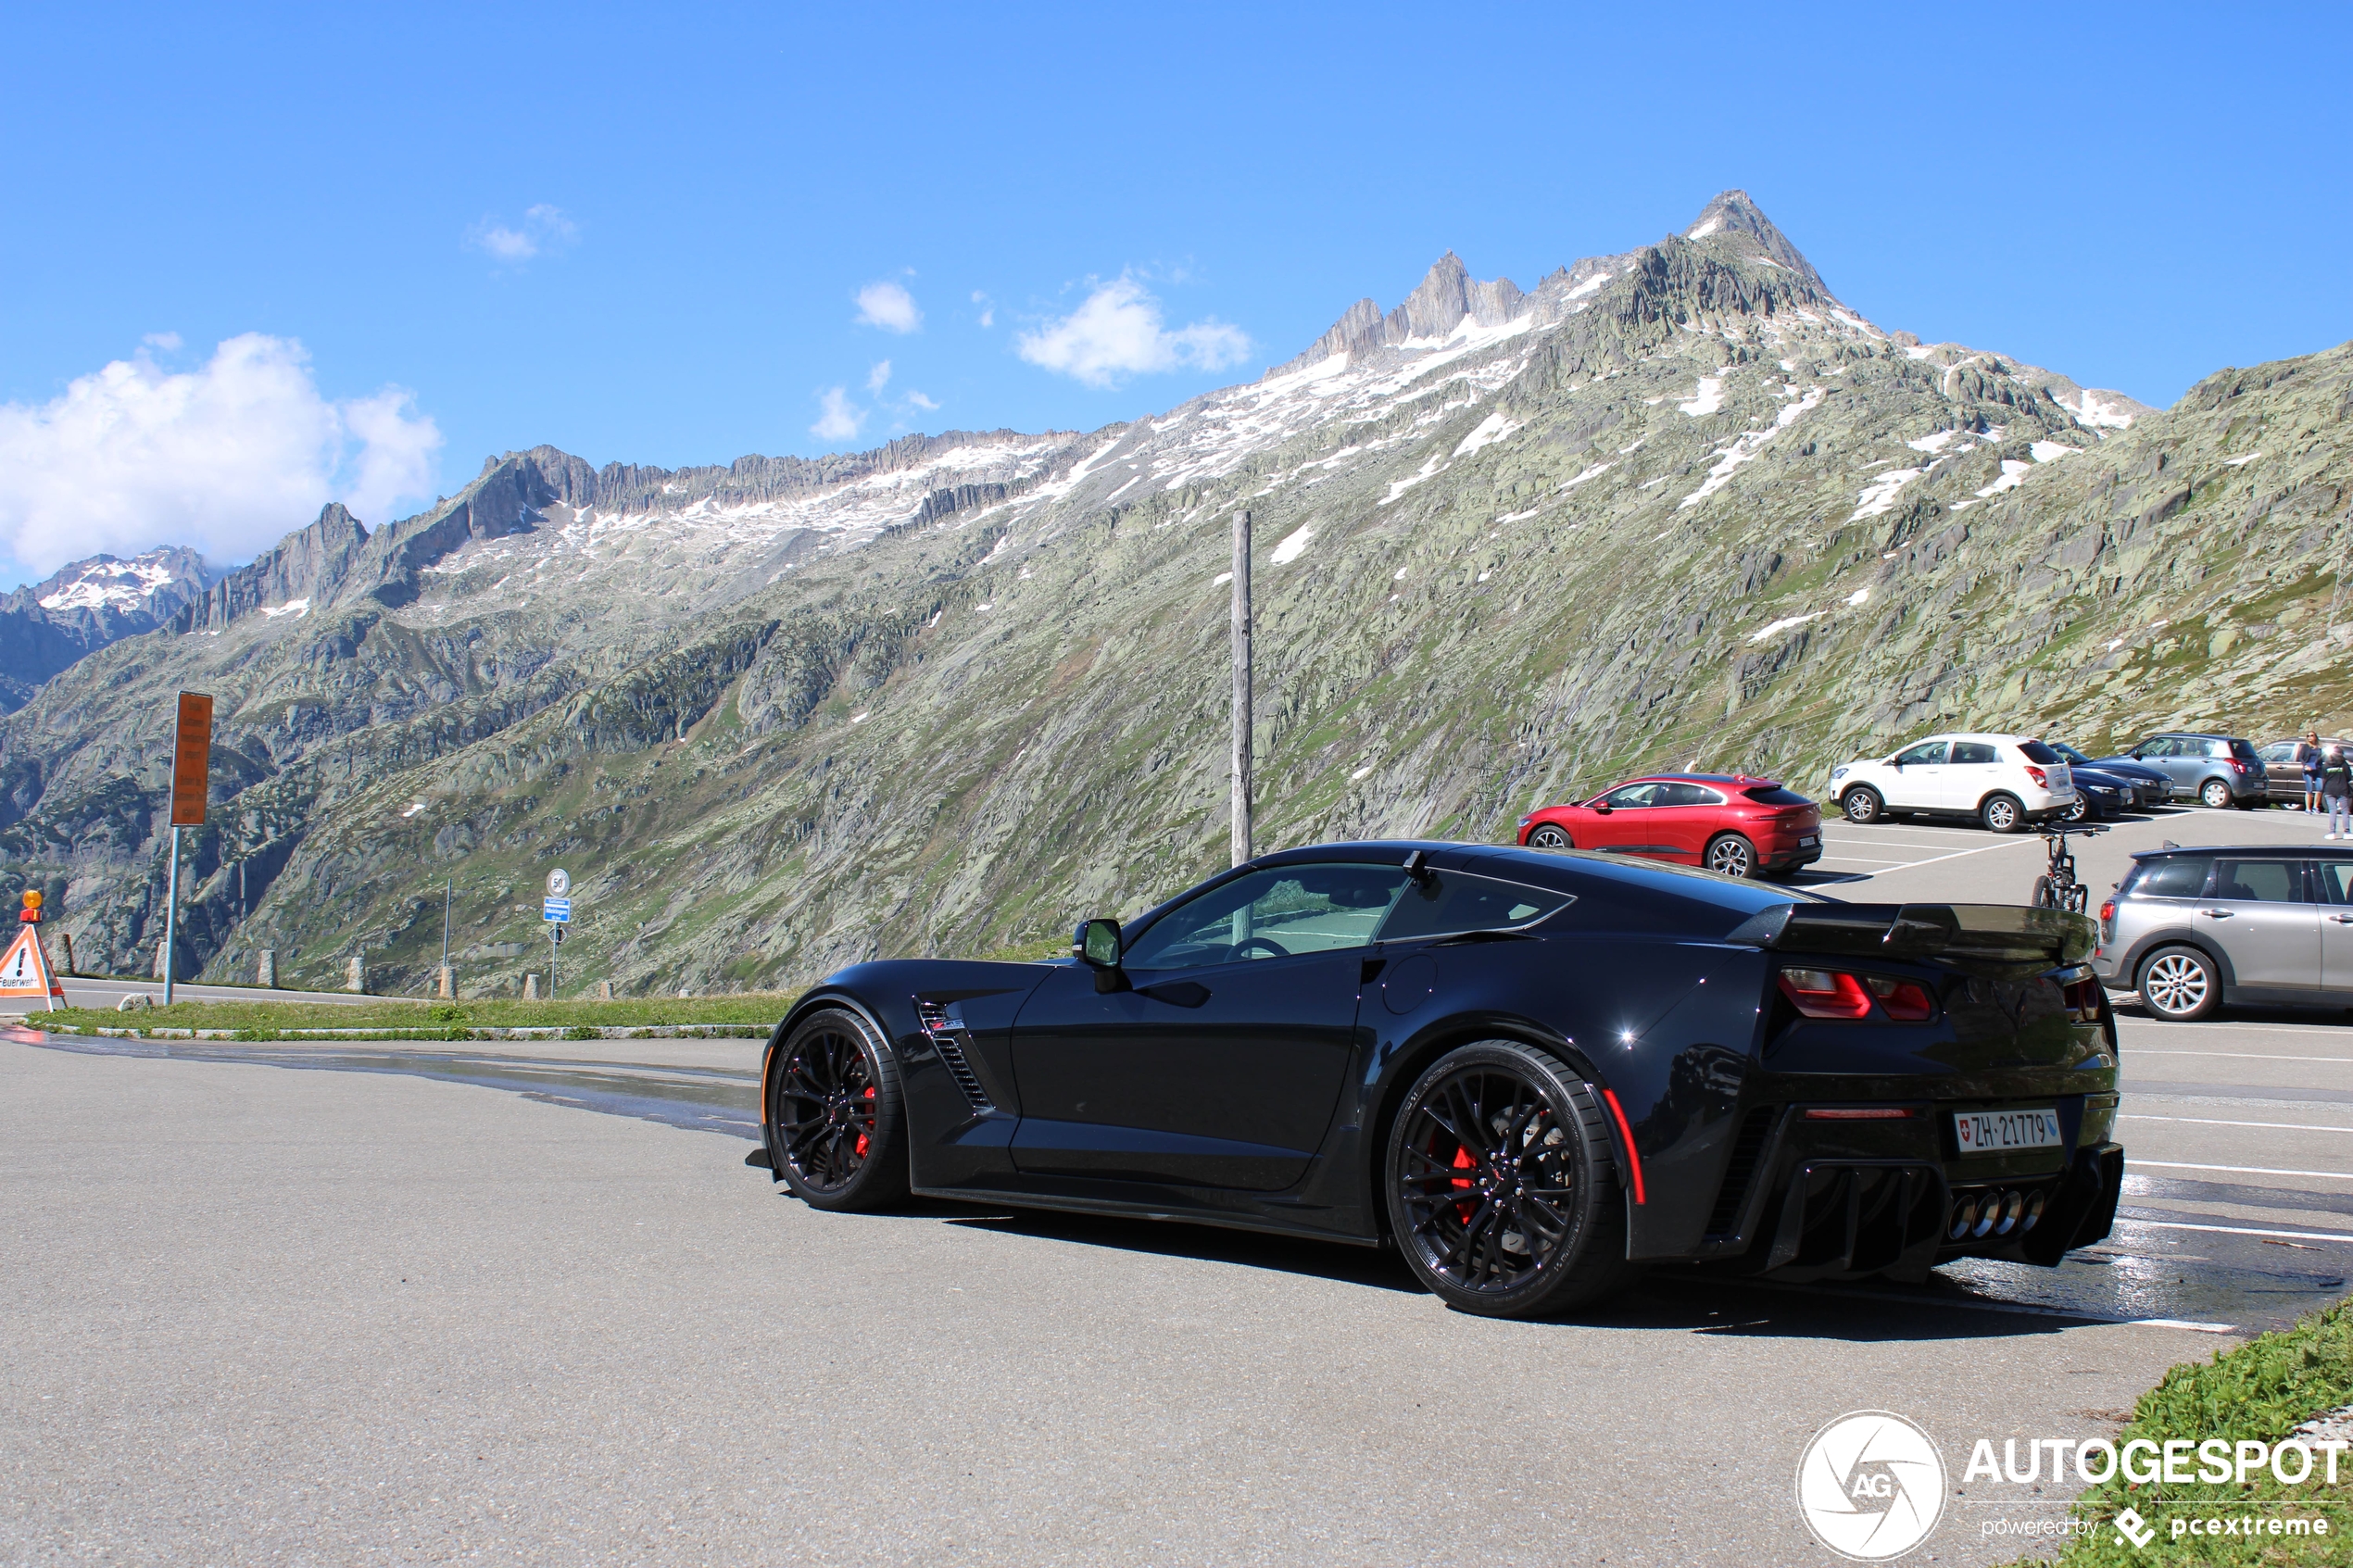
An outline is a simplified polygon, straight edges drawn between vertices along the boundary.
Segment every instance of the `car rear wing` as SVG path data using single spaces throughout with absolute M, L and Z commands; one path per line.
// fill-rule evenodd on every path
M 1911 960 L 1927 960 L 2007 965 L 2032 964 L 2054 966 L 2082 962 L 2096 947 L 2097 928 L 2087 916 L 2063 911 L 2007 905 L 1790 903 L 1761 910 L 1727 934 L 1727 942 L 1777 951 Z

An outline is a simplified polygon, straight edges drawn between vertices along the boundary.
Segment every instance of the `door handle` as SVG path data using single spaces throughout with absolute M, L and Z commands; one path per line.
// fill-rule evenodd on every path
M 2336 914 L 2328 917 L 2333 922 L 2353 924 L 2353 915 Z
M 2210 918 L 2221 919 L 2231 918 L 2233 911 L 2214 909 L 2205 909 L 2196 911 L 2199 914 Z

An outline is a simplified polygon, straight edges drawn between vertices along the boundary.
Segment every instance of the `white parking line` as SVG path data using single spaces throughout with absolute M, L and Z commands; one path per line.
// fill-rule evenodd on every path
M 2231 1126 L 2250 1128 L 2353 1134 L 2353 1127 L 2348 1127 L 2167 1116 L 2144 1113 L 2120 1113 L 2120 1120 L 2138 1120 Z M 2214 1098 L 2229 1098 L 2219 1094 Z
M 2131 1225 L 2139 1227 L 2275 1237 L 2291 1239 L 2353 1243 L 2353 1233 L 2322 1233 L 2125 1219 L 2115 1222 L 2120 1226 Z
M 2039 842 L 2032 838 L 2020 838 L 1952 852 L 1906 863 L 1907 868 L 1929 865 L 1954 859 L 2007 848 L 2019 848 Z
M 2120 1022 L 2141 1028 L 2161 1029 L 2169 1033 L 2196 1028 L 2218 1028 L 2246 1033 L 2262 1032 L 2289 1034 L 2303 1038 L 2312 1038 L 2316 1031 L 2334 1030 L 2353 1035 L 2353 1030 L 2344 1025 L 2315 1023 L 2305 1025 L 2279 1024 L 2252 1024 L 2191 1022 L 2160 1023 L 2154 1019 L 2127 1019 Z
M 2161 1161 L 2133 1159 L 2128 1161 L 2128 1170 L 2149 1168 L 2179 1169 L 2233 1173 L 2243 1173 L 2353 1181 L 2353 1173 L 2337 1173 L 2304 1170 L 2237 1167 L 2220 1165 Z
M 2353 1064 L 2353 1058 L 2343 1058 L 2289 1054 L 2188 1050 L 2141 1047 L 2133 1047 L 2134 1057 L 2165 1056 L 2207 1057 L 2238 1060 L 2269 1060 L 2326 1064 Z

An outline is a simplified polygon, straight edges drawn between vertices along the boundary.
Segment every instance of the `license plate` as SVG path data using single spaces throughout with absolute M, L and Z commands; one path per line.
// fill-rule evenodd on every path
M 2065 1147 L 2056 1110 L 2050 1109 L 2005 1111 L 1958 1112 L 1954 1116 L 1958 1150 L 1962 1155 L 2005 1152 Z
M 1800 847 L 1813 847 L 1818 845 L 1819 840 L 1818 835 L 1809 834 L 1801 836 L 1797 841 Z

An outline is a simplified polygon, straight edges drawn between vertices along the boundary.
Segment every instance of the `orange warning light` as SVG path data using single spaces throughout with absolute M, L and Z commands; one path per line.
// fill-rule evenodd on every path
M 37 909 L 42 907 L 44 897 L 40 891 L 28 889 L 22 894 L 22 904 L 29 909 Z

